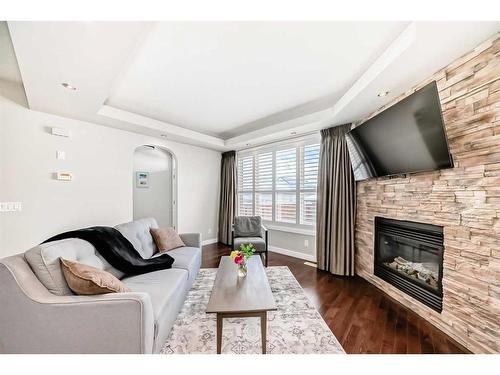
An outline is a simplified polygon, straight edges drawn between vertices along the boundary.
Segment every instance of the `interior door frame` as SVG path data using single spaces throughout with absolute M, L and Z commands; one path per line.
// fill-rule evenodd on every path
M 171 219 L 172 227 L 176 230 L 178 230 L 178 160 L 174 152 L 167 147 L 153 144 L 143 144 L 138 146 L 133 150 L 134 155 L 137 150 L 142 147 L 154 147 L 155 149 L 159 149 L 167 153 L 171 156 L 172 161 L 171 172 L 171 203 L 172 201 Z M 132 183 L 135 183 L 134 179 Z

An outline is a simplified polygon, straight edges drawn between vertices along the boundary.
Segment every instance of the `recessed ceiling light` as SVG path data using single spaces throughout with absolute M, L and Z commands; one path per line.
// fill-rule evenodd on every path
M 75 91 L 76 89 L 76 87 L 69 85 L 71 84 L 65 83 L 61 83 L 62 86 L 67 89 Z
M 163 138 L 167 138 L 167 136 L 168 135 L 164 134 L 159 135 Z
M 379 97 L 383 97 L 387 96 L 390 92 L 391 91 L 384 91 L 380 92 L 376 95 Z

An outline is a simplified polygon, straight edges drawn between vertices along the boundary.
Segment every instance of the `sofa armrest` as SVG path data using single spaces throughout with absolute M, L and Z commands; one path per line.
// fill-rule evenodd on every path
M 200 248 L 202 248 L 202 242 L 201 233 L 184 233 L 179 235 L 182 240 L 186 246 Z
M 145 293 L 126 293 L 106 294 L 95 296 L 56 296 L 47 291 L 33 274 L 29 275 L 23 270 L 12 270 L 8 264 L 0 264 L 0 342 L 0 353 L 151 353 L 153 349 L 154 333 L 154 317 L 150 297 Z

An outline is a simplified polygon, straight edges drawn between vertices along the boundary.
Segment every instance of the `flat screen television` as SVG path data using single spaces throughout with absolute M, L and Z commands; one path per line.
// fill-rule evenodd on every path
M 453 167 L 453 161 L 449 151 L 447 140 L 444 128 L 440 103 L 436 83 L 432 82 L 409 96 L 348 132 L 346 138 L 354 174 L 357 181 L 375 177 L 434 170 Z

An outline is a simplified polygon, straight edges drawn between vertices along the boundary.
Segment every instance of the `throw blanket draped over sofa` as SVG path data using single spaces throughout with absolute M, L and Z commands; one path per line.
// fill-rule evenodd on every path
M 73 353 L 77 354 L 114 353 L 159 353 L 162 349 L 200 269 L 202 260 L 202 239 L 200 233 L 183 233 L 179 234 L 185 246 L 170 250 L 167 255 L 159 252 L 150 231 L 159 226 L 154 218 L 144 218 L 117 225 L 115 229 L 98 227 L 79 230 L 59 235 L 24 252 L 0 259 L 0 353 Z M 60 257 L 111 273 L 132 291 L 124 293 L 108 293 L 97 295 L 74 295 L 66 282 L 60 262 Z
M 88 228 L 71 231 L 56 235 L 42 243 L 71 238 L 78 238 L 87 241 L 92 244 L 107 262 L 117 269 L 128 275 L 137 275 L 164 269 L 168 269 L 172 267 L 174 260 L 170 255 L 166 254 L 148 259 L 143 259 L 139 254 L 131 243 L 115 228 L 102 226 L 97 226 Z

